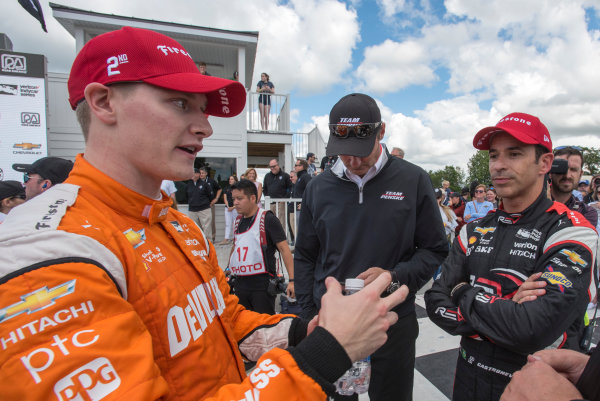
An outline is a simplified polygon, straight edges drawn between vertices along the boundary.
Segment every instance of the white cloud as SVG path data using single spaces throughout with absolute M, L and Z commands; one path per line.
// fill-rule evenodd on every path
M 283 4 L 276 0 L 230 0 L 226 3 L 213 1 L 163 0 L 132 0 L 128 1 L 114 0 L 82 4 L 81 0 L 61 0 L 61 4 L 96 12 L 209 27 L 242 31 L 260 31 L 254 78 L 257 83 L 261 71 L 268 71 L 279 93 L 288 93 L 294 90 L 309 93 L 324 93 L 333 85 L 342 82 L 344 73 L 351 68 L 352 51 L 360 40 L 358 18 L 355 10 L 336 0 L 292 0 Z M 54 18 L 48 5 L 43 6 L 49 34 L 45 34 L 39 27 L 34 25 L 35 20 L 15 1 L 5 3 L 0 21 L 4 31 L 12 38 L 15 50 L 19 51 L 48 54 L 50 71 L 68 72 L 75 55 L 74 40 Z
M 383 13 L 383 16 L 389 18 L 404 10 L 405 4 L 405 0 L 377 0 L 377 4 L 381 9 Z
M 594 6 L 597 14 L 600 6 L 597 2 L 571 0 L 559 1 L 505 1 L 449 0 L 444 3 L 448 12 L 444 23 L 427 24 L 402 42 L 388 40 L 365 49 L 365 56 L 356 73 L 357 88 L 389 96 L 411 85 L 426 85 L 440 78 L 435 75 L 436 68 L 445 68 L 448 72 L 447 88 L 451 97 L 444 99 L 444 95 L 421 110 L 414 110 L 414 117 L 392 112 L 388 119 L 388 144 L 406 149 L 408 159 L 432 168 L 440 168 L 447 164 L 464 166 L 473 152 L 471 140 L 478 129 L 495 123 L 500 117 L 514 111 L 522 111 L 539 116 L 548 127 L 555 143 L 579 144 L 598 147 L 598 128 L 600 124 L 600 99 L 597 94 L 600 83 L 600 36 L 599 31 L 588 31 L 583 6 Z M 481 109 L 484 101 L 490 102 L 486 109 Z M 466 18 L 450 23 L 457 16 Z
M 377 93 L 395 92 L 410 85 L 430 84 L 437 79 L 429 64 L 430 58 L 422 44 L 417 41 L 407 41 L 400 43 L 390 40 L 386 40 L 380 45 L 365 48 L 365 57 L 363 63 L 357 68 L 356 76 L 361 82 L 358 86 L 358 90 L 367 91 Z

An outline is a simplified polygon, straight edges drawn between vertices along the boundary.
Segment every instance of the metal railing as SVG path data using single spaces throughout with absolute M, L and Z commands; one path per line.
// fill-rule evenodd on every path
M 271 210 L 279 219 L 285 230 L 288 243 L 293 248 L 297 234 L 298 224 L 301 208 L 301 198 L 272 198 L 268 196 L 264 196 L 264 206 L 265 210 Z
M 247 126 L 249 131 L 262 131 L 285 132 L 290 132 L 290 118 L 289 95 L 275 94 L 260 94 L 256 92 L 248 92 L 248 122 Z M 262 109 L 268 112 L 268 126 L 263 127 L 261 123 L 261 106 L 267 106 L 258 102 L 262 99 L 264 104 L 266 99 L 268 99 L 267 104 L 270 100 L 270 106 Z

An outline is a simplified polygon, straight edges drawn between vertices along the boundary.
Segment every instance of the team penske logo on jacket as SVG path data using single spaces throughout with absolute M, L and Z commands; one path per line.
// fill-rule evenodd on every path
M 123 232 L 123 233 L 129 242 L 133 247 L 134 249 L 140 246 L 145 243 L 146 239 L 145 230 L 143 229 L 136 231 L 132 229 L 129 229 Z
M 567 279 L 563 273 L 551 271 L 547 271 L 542 274 L 541 278 L 545 279 L 550 283 L 558 286 L 559 290 L 564 293 L 564 287 L 571 288 L 573 285 L 571 281 Z
M 403 200 L 405 197 L 405 195 L 401 192 L 387 191 L 383 194 L 382 194 L 380 198 L 382 199 L 399 200 Z
M 33 292 L 21 296 L 22 301 L 18 302 L 0 310 L 0 323 L 8 320 L 23 313 L 31 314 L 48 307 L 54 304 L 56 300 L 74 292 L 75 284 L 76 280 L 70 280 L 51 289 L 45 286 Z
M 572 251 L 565 249 L 561 250 L 559 253 L 567 257 L 569 261 L 578 265 L 585 268 L 588 264 L 577 252 Z

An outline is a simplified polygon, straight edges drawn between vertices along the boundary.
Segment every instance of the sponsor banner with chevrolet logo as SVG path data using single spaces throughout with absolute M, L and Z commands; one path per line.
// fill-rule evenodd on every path
M 46 73 L 46 58 L 42 55 L 13 52 L 0 50 L 0 170 L 4 172 L 2 180 L 23 180 L 22 174 L 12 169 L 14 163 L 29 164 L 42 157 L 48 156 L 47 146 Z

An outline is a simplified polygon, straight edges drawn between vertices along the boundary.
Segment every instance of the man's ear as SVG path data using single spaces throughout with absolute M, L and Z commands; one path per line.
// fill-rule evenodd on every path
M 87 85 L 84 91 L 85 98 L 89 106 L 91 112 L 104 123 L 108 125 L 113 125 L 116 121 L 116 116 L 114 104 L 114 92 L 111 88 L 96 82 L 94 82 Z
M 380 123 L 382 124 L 381 131 L 380 129 L 379 136 L 379 140 L 382 140 L 384 138 L 386 125 L 385 126 L 385 122 Z
M 549 173 L 550 169 L 551 169 L 554 158 L 554 155 L 551 153 L 546 153 L 542 155 L 541 154 L 539 161 L 540 170 L 540 174 L 545 175 L 543 174 Z M 551 178 L 551 173 L 550 176 Z

